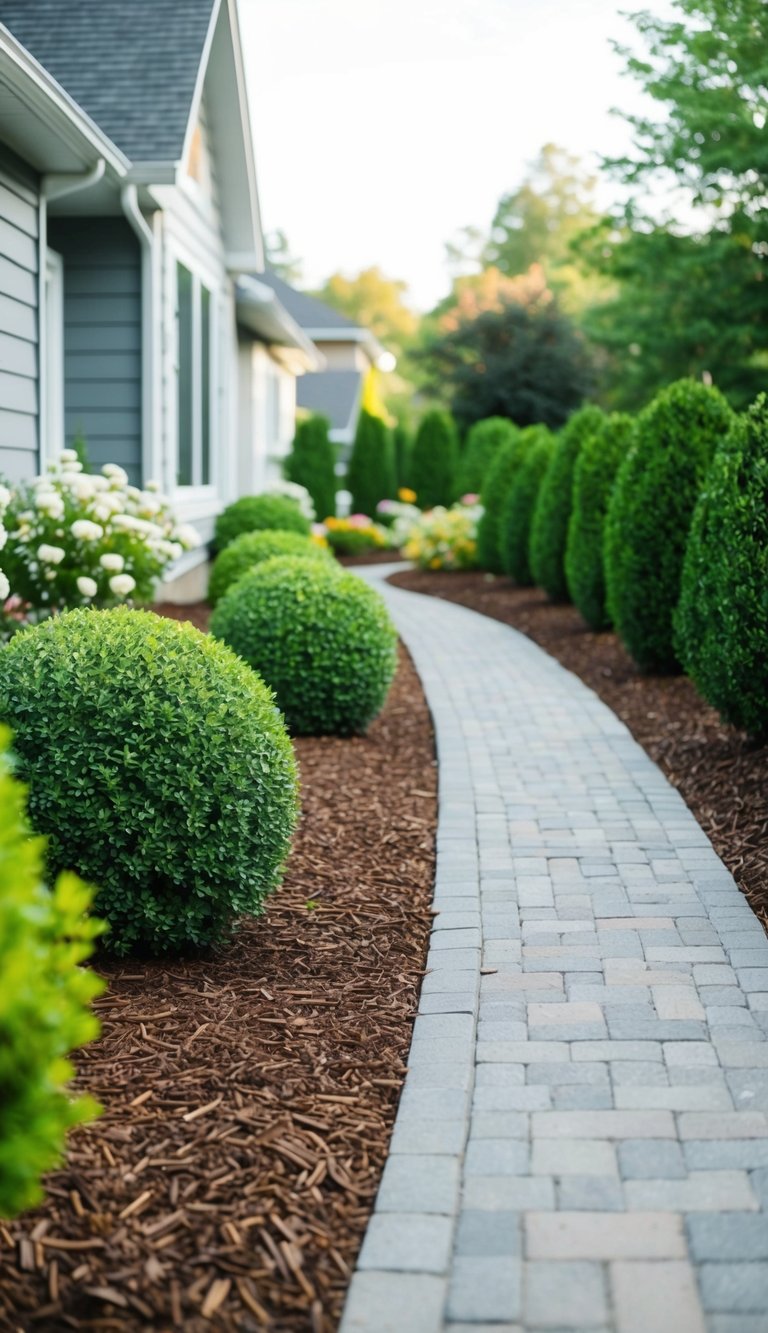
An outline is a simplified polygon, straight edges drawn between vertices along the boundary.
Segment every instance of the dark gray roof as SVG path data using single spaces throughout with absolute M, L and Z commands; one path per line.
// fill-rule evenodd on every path
M 0 20 L 117 146 L 133 161 L 175 161 L 180 159 L 205 41 L 215 0 L 0 0 Z
M 350 426 L 359 400 L 363 377 L 361 372 L 353 370 L 325 371 L 300 376 L 297 381 L 297 405 L 314 413 L 319 413 L 330 419 L 332 430 L 343 430 Z
M 315 330 L 324 329 L 362 329 L 360 325 L 349 317 L 315 298 L 297 290 L 268 269 L 265 273 L 259 275 L 259 281 L 267 283 L 275 292 L 282 305 L 302 328 Z M 0 0 L 1 13 L 3 0 Z

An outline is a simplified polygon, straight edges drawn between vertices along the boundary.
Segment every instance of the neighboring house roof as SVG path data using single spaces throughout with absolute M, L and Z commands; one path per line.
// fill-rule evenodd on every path
M 320 300 L 296 289 L 268 268 L 264 273 L 259 275 L 259 280 L 270 285 L 285 308 L 314 342 L 353 342 L 361 344 L 373 365 L 384 350 L 372 332 Z
M 330 421 L 332 434 L 351 439 L 362 389 L 363 375 L 357 370 L 329 370 L 316 374 L 304 375 L 297 383 L 297 405 L 306 410 L 326 416 Z
M 219 0 L 0 0 L 0 20 L 127 157 L 135 161 L 180 161 L 209 31 Z
M 302 374 L 306 371 L 319 371 L 324 368 L 325 359 L 293 318 L 285 309 L 272 289 L 253 276 L 244 275 L 236 283 L 236 305 L 238 322 L 255 333 L 259 338 L 272 346 L 274 351 L 285 349 L 284 360 L 295 373 Z

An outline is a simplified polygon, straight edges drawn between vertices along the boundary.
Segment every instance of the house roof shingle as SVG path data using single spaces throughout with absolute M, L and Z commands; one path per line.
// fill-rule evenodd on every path
M 302 328 L 316 330 L 353 329 L 363 331 L 360 325 L 349 317 L 317 299 L 296 289 L 268 269 L 265 273 L 259 275 L 259 281 L 266 283 L 274 290 L 280 302 Z M 0 0 L 0 12 L 2 9 L 2 0 Z
M 111 140 L 134 162 L 167 162 L 180 160 L 202 56 L 215 0 L 0 0 L 0 20 L 71 96 Z
M 340 370 L 304 375 L 297 380 L 297 405 L 311 412 L 321 414 L 329 418 L 333 431 L 348 431 L 354 424 L 354 417 L 362 389 L 363 374 L 356 370 Z

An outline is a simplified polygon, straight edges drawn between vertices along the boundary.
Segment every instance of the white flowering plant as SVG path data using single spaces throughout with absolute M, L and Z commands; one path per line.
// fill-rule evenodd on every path
M 14 595 L 27 607 L 27 620 L 36 621 L 52 613 L 79 606 L 107 607 L 126 602 L 151 601 L 155 585 L 169 565 L 201 540 L 193 527 L 178 523 L 156 483 L 147 482 L 143 490 L 129 484 L 127 473 L 116 464 L 106 464 L 99 473 L 85 473 L 75 451 L 65 449 L 45 474 L 10 491 L 5 514 L 7 537 L 3 561 Z

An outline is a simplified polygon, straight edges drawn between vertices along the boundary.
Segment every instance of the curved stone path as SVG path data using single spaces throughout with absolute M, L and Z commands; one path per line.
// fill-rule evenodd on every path
M 582 683 L 521 634 L 461 607 L 388 587 L 382 566 L 364 571 L 382 590 L 420 674 L 435 721 L 440 770 L 436 917 L 405 1083 L 384 1175 L 347 1300 L 341 1333 L 760 1333 L 768 1331 L 768 949 L 762 928 L 682 800 L 609 709 Z

